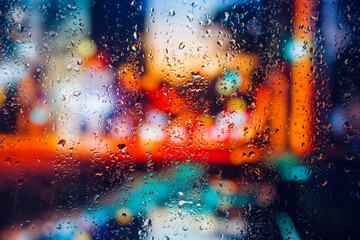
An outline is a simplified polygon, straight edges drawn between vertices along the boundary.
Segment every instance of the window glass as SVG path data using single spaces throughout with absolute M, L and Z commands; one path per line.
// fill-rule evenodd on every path
M 360 138 L 359 31 L 359 2 L 346 0 L 331 1 L 297 0 L 280 1 L 264 0 L 125 0 L 121 1 L 81 0 L 3 0 L 0 6 L 0 239 L 224 239 L 355 239 L 359 237 L 360 188 L 359 161 Z

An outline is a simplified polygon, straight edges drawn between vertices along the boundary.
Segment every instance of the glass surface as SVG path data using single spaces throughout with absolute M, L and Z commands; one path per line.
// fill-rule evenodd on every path
M 26 240 L 31 239 L 250 239 L 360 239 L 360 190 L 359 157 L 360 141 L 359 2 L 346 0 L 332 1 L 297 0 L 289 1 L 253 0 L 132 0 L 110 1 L 90 0 L 3 0 L 0 6 L 0 239 Z

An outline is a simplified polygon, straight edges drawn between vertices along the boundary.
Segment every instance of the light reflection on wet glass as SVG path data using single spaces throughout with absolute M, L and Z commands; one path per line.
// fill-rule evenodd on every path
M 358 3 L 346 0 L 321 2 L 308 0 L 280 1 L 176 1 L 154 0 L 130 1 L 56 1 L 25 0 L 0 2 L 0 178 L 1 202 L 0 235 L 2 239 L 307 239 L 354 238 L 358 237 L 360 189 L 358 161 L 359 137 L 359 108 L 358 19 Z

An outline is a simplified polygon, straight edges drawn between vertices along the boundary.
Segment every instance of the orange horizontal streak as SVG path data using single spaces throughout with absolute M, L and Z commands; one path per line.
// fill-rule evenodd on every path
M 140 164 L 146 164 L 150 157 L 155 162 L 169 162 L 178 161 L 205 162 L 211 164 L 237 164 L 245 162 L 258 162 L 262 152 L 258 149 L 254 149 L 243 147 L 236 148 L 237 153 L 244 152 L 244 156 L 238 153 L 235 160 L 231 155 L 233 151 L 228 148 L 221 149 L 221 148 L 206 149 L 202 148 L 200 144 L 188 146 L 188 144 L 178 145 L 167 143 L 147 151 L 141 149 L 136 141 L 121 142 L 105 137 L 92 137 L 80 138 L 76 140 L 68 140 L 63 147 L 57 145 L 58 141 L 55 137 L 46 138 L 44 137 L 22 137 L 10 135 L 6 137 L 1 145 L 0 160 L 0 172 L 10 174 L 17 172 L 39 174 L 49 174 L 54 173 L 56 165 L 61 165 L 61 161 L 70 162 L 77 160 L 81 162 L 89 162 L 104 159 L 111 161 L 121 161 L 125 163 L 133 162 Z M 126 148 L 120 150 L 117 146 L 121 143 L 126 144 Z M 255 153 L 249 155 L 250 151 Z M 57 171 L 62 171 L 58 167 Z

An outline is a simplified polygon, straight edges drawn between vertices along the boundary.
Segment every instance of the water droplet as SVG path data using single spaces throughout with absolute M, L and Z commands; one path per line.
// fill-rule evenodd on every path
M 77 6 L 73 6 L 69 4 L 67 6 L 68 11 L 69 10 L 77 10 Z
M 315 73 L 316 69 L 316 67 L 315 66 L 311 66 L 310 68 L 311 72 Z
M 223 45 L 223 41 L 222 40 L 218 40 L 217 43 L 221 48 Z
M 190 21 L 188 22 L 193 22 L 194 16 L 192 14 L 188 14 L 187 17 L 187 19 Z
M 181 42 L 179 45 L 179 49 L 181 50 L 185 48 L 185 42 Z
M 180 206 L 182 206 L 186 204 L 187 205 L 191 205 L 194 203 L 192 201 L 188 201 L 180 200 L 178 204 Z
M 66 143 L 66 140 L 64 139 L 63 139 L 59 140 L 60 141 L 56 144 L 59 146 L 64 147 Z
M 140 47 L 138 44 L 134 44 L 131 48 L 134 52 L 139 52 L 141 48 Z
M 20 33 L 22 33 L 24 29 L 24 27 L 20 24 L 18 24 L 17 27 L 17 31 Z
M 229 17 L 229 13 L 228 12 L 224 12 L 224 16 L 223 21 L 226 22 L 228 21 Z
M 169 12 L 169 16 L 175 16 L 175 12 L 172 8 Z
M 73 48 L 74 47 L 76 46 L 76 45 L 74 41 L 72 39 L 70 42 Z
M 314 47 L 310 47 L 310 53 L 313 54 L 314 54 L 315 50 L 315 48 Z
M 351 153 L 347 153 L 346 156 L 346 160 L 350 161 L 353 160 L 353 155 Z
M 118 144 L 118 146 L 117 144 L 118 148 L 122 150 L 122 149 L 126 148 L 126 144 Z
M 152 226 L 151 220 L 150 219 L 146 219 L 143 224 L 144 229 L 145 228 L 148 228 Z
M 57 35 L 57 32 L 53 31 L 50 31 L 49 34 L 49 36 L 54 37 L 58 36 Z
M 3 134 L 0 138 L 0 144 L 2 144 L 6 138 L 5 134 L 4 136 Z
M 76 90 L 73 92 L 73 96 L 78 97 L 81 93 L 81 91 L 77 90 Z
M 83 63 L 82 59 L 78 59 L 77 62 L 77 63 L 79 66 L 83 64 Z
M 138 39 L 139 38 L 137 33 L 136 30 L 133 34 L 134 39 Z

